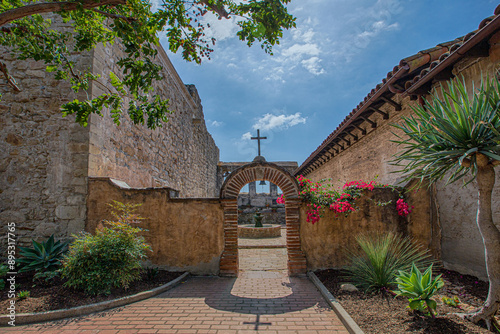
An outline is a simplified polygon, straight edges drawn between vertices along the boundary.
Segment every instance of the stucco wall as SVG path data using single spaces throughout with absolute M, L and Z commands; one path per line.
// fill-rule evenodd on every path
M 219 271 L 219 262 L 223 247 L 223 212 L 219 199 L 169 199 L 169 188 L 142 189 L 123 189 L 116 185 L 109 178 L 89 178 L 88 203 L 88 219 L 85 231 L 94 232 L 103 219 L 112 220 L 111 209 L 107 204 L 114 200 L 124 203 L 141 203 L 136 212 L 141 216 L 145 218 L 139 226 L 148 230 L 143 234 L 154 251 L 148 256 L 151 263 L 173 271 L 189 271 L 194 274 L 204 274 L 216 275 Z
M 436 190 L 431 199 L 431 212 L 418 214 L 427 215 L 433 223 L 442 226 L 438 230 L 434 224 L 433 232 L 441 243 L 441 258 L 446 267 L 484 278 L 486 275 L 482 240 L 475 224 L 475 219 L 477 208 L 477 186 L 474 182 L 464 189 L 460 182 L 446 186 L 446 181 L 441 181 L 436 184 Z M 395 134 L 400 132 L 389 124 L 400 122 L 402 115 L 409 115 L 411 111 L 410 105 L 417 103 L 406 98 L 402 99 L 398 96 L 394 99 L 402 104 L 402 111 L 398 112 L 386 104 L 382 109 L 389 112 L 390 120 L 382 120 L 380 115 L 373 118 L 378 124 L 377 129 L 370 129 L 367 135 L 311 173 L 305 176 L 314 180 L 325 178 L 331 178 L 335 184 L 340 186 L 347 181 L 361 179 L 370 180 L 378 176 L 377 182 L 384 183 L 397 184 L 401 178 L 399 173 L 390 173 L 398 168 L 389 164 L 393 156 L 400 148 L 390 141 L 396 139 Z M 483 58 L 468 58 L 456 64 L 453 71 L 455 75 L 464 75 L 468 88 L 472 88 L 472 81 L 478 87 L 482 76 L 494 77 L 499 65 L 498 61 L 493 61 L 488 57 Z M 493 194 L 493 218 L 496 224 L 500 224 L 500 168 L 496 167 L 497 174 L 496 183 Z
M 217 197 L 217 164 L 219 160 L 219 151 L 206 127 L 201 102 L 195 87 L 191 85 L 185 87 L 162 48 L 158 48 L 157 60 L 163 67 L 163 80 L 156 84 L 154 93 L 169 99 L 169 109 L 175 112 L 169 116 L 169 121 L 160 128 L 151 130 L 144 126 L 134 126 L 126 116 L 119 127 L 115 126 L 109 116 L 101 117 L 93 115 L 90 123 L 89 164 L 89 176 L 110 177 L 124 181 L 132 187 L 169 187 L 179 190 L 181 197 Z M 94 50 L 93 72 L 102 74 L 101 81 L 109 87 L 108 72 L 120 73 L 116 61 L 123 55 L 120 44 L 116 43 L 114 45 L 100 46 Z M 100 84 L 93 84 L 92 89 L 93 97 L 105 93 Z
M 346 264 L 345 249 L 356 245 L 355 237 L 362 233 L 385 232 L 391 231 L 414 238 L 416 244 L 429 249 L 434 253 L 436 252 L 432 245 L 432 232 L 426 218 L 419 215 L 411 214 L 405 218 L 398 215 L 395 205 L 399 194 L 387 188 L 383 189 L 376 188 L 372 191 L 364 191 L 363 196 L 357 200 L 358 210 L 345 217 L 326 209 L 324 217 L 314 224 L 306 221 L 306 215 L 307 207 L 302 204 L 301 211 L 300 235 L 302 248 L 306 256 L 308 269 L 312 270 L 328 268 L 338 268 Z M 418 199 L 408 198 L 409 205 L 415 205 L 415 211 L 428 211 L 429 202 L 425 200 L 426 194 L 412 195 Z M 387 202 L 392 201 L 388 206 L 378 206 L 375 202 Z

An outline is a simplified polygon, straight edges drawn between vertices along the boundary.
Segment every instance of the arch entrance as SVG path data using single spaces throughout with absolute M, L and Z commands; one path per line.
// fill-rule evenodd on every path
M 256 181 L 268 181 L 278 186 L 282 191 L 286 199 L 285 205 L 286 225 L 287 235 L 286 239 L 288 258 L 287 264 L 288 272 L 290 276 L 305 274 L 306 270 L 306 259 L 301 249 L 301 245 L 299 232 L 300 222 L 300 212 L 299 185 L 293 176 L 284 169 L 275 164 L 267 162 L 261 157 L 257 157 L 253 162 L 239 168 L 230 174 L 222 186 L 220 197 L 224 212 L 224 248 L 220 262 L 220 275 L 225 276 L 238 276 L 238 208 L 237 201 L 239 193 L 242 187 L 248 183 Z

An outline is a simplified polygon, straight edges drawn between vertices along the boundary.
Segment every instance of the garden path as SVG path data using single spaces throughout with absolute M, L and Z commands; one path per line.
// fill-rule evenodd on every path
M 238 278 L 211 277 L 191 277 L 175 288 L 155 297 L 119 308 L 78 318 L 12 328 L 1 328 L 4 333 L 66 333 L 70 334 L 87 333 L 160 333 L 229 334 L 268 333 L 347 334 L 348 332 L 334 312 L 328 305 L 313 284 L 305 277 L 288 277 L 286 266 L 286 248 L 260 248 L 240 248 L 240 274 Z M 253 240 L 248 243 L 259 244 Z M 277 244 L 275 239 L 272 244 Z

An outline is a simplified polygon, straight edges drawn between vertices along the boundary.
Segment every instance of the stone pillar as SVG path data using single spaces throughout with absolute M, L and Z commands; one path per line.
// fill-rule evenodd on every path
M 270 183 L 270 193 L 271 197 L 277 197 L 278 194 L 277 191 L 278 188 L 276 184 Z
M 256 194 L 256 182 L 254 181 L 255 182 L 251 182 L 247 185 L 249 185 L 249 196 L 255 196 Z
M 288 271 L 290 276 L 304 275 L 307 269 L 305 256 L 301 248 L 300 235 L 300 211 L 299 209 L 301 201 L 300 199 L 295 199 L 287 198 L 285 203 L 286 217 L 287 241 L 288 263 Z
M 226 199 L 221 201 L 224 211 L 224 248 L 220 262 L 220 276 L 226 276 L 237 277 L 239 268 L 238 265 L 238 216 L 237 199 Z

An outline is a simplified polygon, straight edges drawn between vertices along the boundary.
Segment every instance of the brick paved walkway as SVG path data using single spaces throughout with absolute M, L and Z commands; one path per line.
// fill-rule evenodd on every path
M 305 277 L 288 277 L 284 266 L 286 259 L 286 249 L 240 249 L 241 266 L 242 270 L 238 278 L 201 277 L 192 277 L 179 286 L 156 297 L 108 311 L 73 319 L 12 328 L 0 328 L 1 333 L 98 333 L 170 333 L 225 334 L 270 333 L 347 334 L 347 331 L 335 314 L 329 307 L 311 282 Z M 263 267 L 264 260 L 270 257 L 274 258 L 275 267 Z

